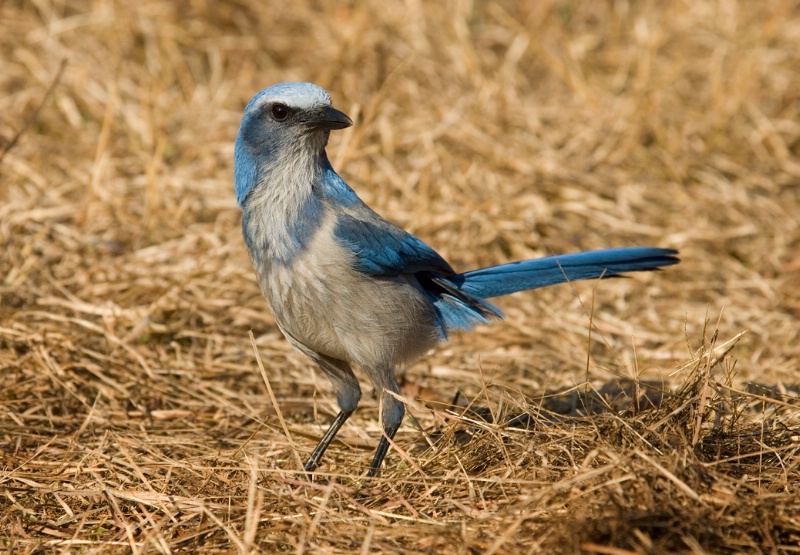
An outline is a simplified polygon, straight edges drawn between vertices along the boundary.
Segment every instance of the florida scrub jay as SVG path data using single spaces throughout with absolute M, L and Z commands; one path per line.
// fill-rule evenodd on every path
M 471 329 L 503 314 L 485 299 L 572 280 L 613 276 L 624 272 L 647 271 L 677 263 L 676 250 L 644 247 L 597 250 L 517 262 L 458 273 L 426 243 L 383 219 L 363 202 L 332 168 L 325 149 L 331 131 L 352 126 L 351 118 L 332 107 L 328 92 L 311 83 L 281 83 L 260 91 L 246 105 L 235 146 L 235 191 L 243 216 L 243 236 L 261 289 L 283 334 L 292 346 L 312 359 L 331 382 L 341 411 L 305 463 L 305 471 L 313 471 L 339 429 L 355 410 L 362 393 L 351 366 L 360 365 L 382 398 L 382 435 L 367 475 L 374 476 L 379 470 L 392 439 L 402 422 L 405 405 L 388 392 L 399 393 L 394 368 L 411 362 L 447 338 L 450 332 Z

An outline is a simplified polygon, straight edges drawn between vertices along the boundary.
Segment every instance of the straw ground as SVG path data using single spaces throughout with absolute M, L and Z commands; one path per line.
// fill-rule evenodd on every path
M 593 2 L 210 2 L 30 1 L 0 2 L 0 454 L 0 548 L 13 553 L 236 553 L 277 551 L 303 553 L 659 553 L 794 552 L 800 550 L 798 363 L 800 359 L 800 12 L 793 1 Z M 243 105 L 259 88 L 284 80 L 310 80 L 324 86 L 357 125 L 331 137 L 332 162 L 371 206 L 433 245 L 459 269 L 563 252 L 626 245 L 657 245 L 681 249 L 682 263 L 659 273 L 597 283 L 575 283 L 498 300 L 508 320 L 459 337 L 404 372 L 404 391 L 411 413 L 379 479 L 365 484 L 362 477 L 379 434 L 376 402 L 367 398 L 328 453 L 313 485 L 297 470 L 336 411 L 328 385 L 281 337 L 259 293 L 241 239 L 232 186 L 232 147 Z

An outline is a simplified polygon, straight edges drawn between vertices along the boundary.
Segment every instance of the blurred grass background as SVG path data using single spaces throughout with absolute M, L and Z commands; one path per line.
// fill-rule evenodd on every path
M 763 452 L 755 474 L 701 481 L 692 439 L 680 456 L 659 450 L 648 455 L 682 483 L 704 488 L 694 498 L 647 463 L 654 477 L 628 489 L 621 477 L 594 476 L 595 460 L 618 462 L 632 456 L 628 443 L 592 447 L 591 424 L 510 439 L 491 427 L 496 443 L 451 446 L 447 460 L 418 458 L 423 475 L 393 452 L 380 485 L 365 498 L 351 493 L 379 433 L 375 403 L 367 399 L 321 467 L 343 486 L 296 486 L 294 450 L 305 456 L 336 409 L 327 384 L 281 337 L 258 291 L 242 241 L 232 182 L 233 144 L 244 104 L 255 92 L 278 81 L 309 80 L 329 89 L 335 106 L 353 116 L 356 126 L 333 135 L 329 151 L 334 166 L 371 207 L 435 247 L 457 270 L 562 252 L 627 245 L 665 246 L 681 250 L 682 263 L 657 274 L 553 288 L 498 300 L 508 321 L 461 336 L 406 371 L 407 390 L 449 399 L 458 390 L 499 412 L 554 389 L 639 377 L 685 384 L 698 361 L 713 359 L 712 330 L 724 341 L 746 330 L 717 377 L 739 391 L 752 380 L 783 396 L 800 380 L 800 10 L 796 1 L 594 2 L 551 1 L 222 2 L 6 1 L 0 4 L 0 336 L 2 454 L 0 534 L 11 552 L 71 551 L 170 552 L 283 550 L 301 552 L 530 552 L 534 549 L 615 553 L 672 551 L 720 552 L 798 548 L 797 522 L 778 518 L 799 476 L 797 447 L 779 456 L 782 478 L 767 488 Z M 289 441 L 278 425 L 246 333 L 252 329 L 272 386 L 294 435 Z M 585 455 L 557 465 L 552 452 L 568 453 L 585 431 Z M 421 434 L 406 425 L 396 441 L 411 450 Z M 419 408 L 412 411 L 426 428 L 445 421 Z M 485 459 L 479 471 L 456 463 L 459 457 Z M 486 462 L 486 449 L 513 453 Z M 512 464 L 532 452 L 535 464 Z M 796 426 L 796 408 L 783 423 Z

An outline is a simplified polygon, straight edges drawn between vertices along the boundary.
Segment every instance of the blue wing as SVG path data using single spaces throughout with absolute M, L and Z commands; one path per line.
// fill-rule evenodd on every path
M 356 261 L 356 270 L 370 276 L 387 277 L 413 274 L 437 315 L 436 325 L 440 339 L 445 340 L 450 331 L 471 329 L 477 324 L 486 324 L 493 318 L 502 318 L 502 312 L 491 304 L 459 289 L 448 280 L 448 276 L 454 276 L 454 270 L 439 254 L 421 240 L 384 220 L 365 205 L 355 202 L 349 206 L 340 208 L 334 232 L 338 241 L 352 252 Z
M 355 269 L 367 275 L 387 277 L 429 271 L 447 275 L 456 274 L 451 266 L 435 251 L 421 240 L 387 221 L 367 206 L 331 167 L 329 162 L 325 159 L 326 171 L 322 181 L 322 196 L 335 212 L 337 218 L 334 233 L 338 241 L 355 255 L 356 263 Z
M 337 223 L 334 230 L 336 238 L 355 255 L 356 269 L 365 274 L 373 276 L 394 276 L 428 271 L 450 276 L 455 273 L 449 264 L 435 251 L 421 240 L 384 220 L 365 205 L 353 207 L 337 216 Z

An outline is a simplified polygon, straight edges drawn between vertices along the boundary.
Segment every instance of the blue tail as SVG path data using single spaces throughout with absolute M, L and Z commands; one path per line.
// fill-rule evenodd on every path
M 510 263 L 492 267 L 470 271 L 447 278 L 461 291 L 471 296 L 483 299 L 505 295 L 520 291 L 539 288 L 564 282 L 615 276 L 626 272 L 650 271 L 679 262 L 677 250 L 643 247 L 633 247 L 588 251 Z
M 485 299 L 570 281 L 611 277 L 629 272 L 650 271 L 678 263 L 677 250 L 646 247 L 632 247 L 589 251 L 516 262 L 471 271 L 447 277 L 431 276 L 429 293 L 440 317 L 440 335 L 446 338 L 447 331 L 471 329 L 476 324 L 489 322 L 491 317 L 502 318 L 502 312 Z

